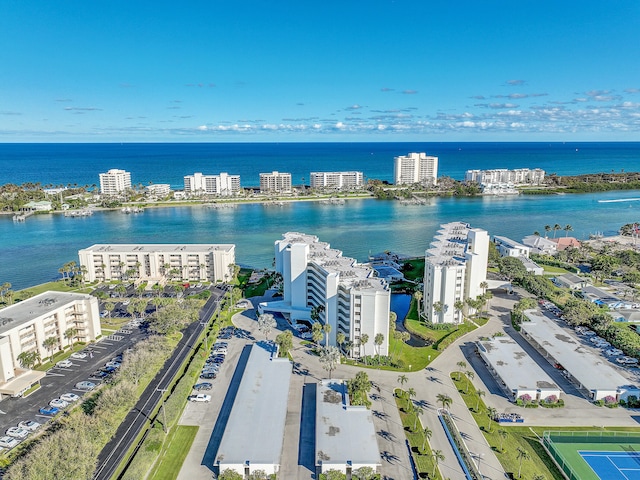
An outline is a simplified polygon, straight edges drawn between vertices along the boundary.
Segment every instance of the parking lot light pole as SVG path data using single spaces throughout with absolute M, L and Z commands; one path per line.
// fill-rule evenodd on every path
M 166 416 L 164 404 L 165 404 L 164 393 L 166 393 L 168 389 L 163 389 L 157 388 L 156 390 L 162 393 L 163 397 L 162 399 L 161 408 L 163 416 L 163 421 L 162 423 L 163 427 L 163 431 L 166 435 L 167 434 L 166 421 Z

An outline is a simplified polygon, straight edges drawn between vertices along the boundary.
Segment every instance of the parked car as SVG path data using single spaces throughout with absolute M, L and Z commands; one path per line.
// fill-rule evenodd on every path
M 194 385 L 193 389 L 197 391 L 206 390 L 211 390 L 212 388 L 212 383 L 208 382 L 203 382 L 195 385 Z
M 19 444 L 18 440 L 12 437 L 8 436 L 2 436 L 4 437 L 0 437 L 0 447 L 9 449 L 13 448 Z
M 101 370 L 98 370 L 90 375 L 90 377 L 95 378 L 101 380 L 105 378 L 109 375 L 108 373 Z
M 68 368 L 72 366 L 74 364 L 69 360 L 62 360 L 56 364 L 57 367 L 64 368 Z
M 75 383 L 75 388 L 81 390 L 85 390 L 89 391 L 94 389 L 96 386 L 96 384 L 92 382 L 87 381 L 83 381 L 76 384 Z
M 597 334 L 591 330 L 587 329 L 582 333 L 586 336 L 594 336 Z
M 87 357 L 87 353 L 83 352 L 75 352 L 71 354 L 70 357 L 76 359 L 83 359 Z
M 48 407 L 43 407 L 39 409 L 39 413 L 42 415 L 49 416 L 55 416 L 58 412 L 59 414 L 59 410 L 57 407 L 47 406 Z
M 207 394 L 198 394 L 196 395 L 192 395 L 188 397 L 189 401 L 196 402 L 210 402 L 211 398 L 211 396 Z
M 227 348 L 223 347 L 221 348 L 217 348 L 214 350 L 212 352 L 213 355 L 225 355 L 228 353 Z
M 205 372 L 207 373 L 202 373 L 200 376 L 201 379 L 215 379 L 217 375 L 213 372 Z
M 604 352 L 605 355 L 612 356 L 618 356 L 623 354 L 623 351 L 619 349 L 615 348 L 613 348 L 605 351 Z
M 6 435 L 16 438 L 20 439 L 24 439 L 25 438 L 29 435 L 30 431 L 19 427 L 11 427 L 6 431 Z
M 65 401 L 60 399 L 61 398 L 56 398 L 49 402 L 49 405 L 56 408 L 61 409 L 65 408 L 68 406 L 68 402 Z
M 73 393 L 64 393 L 66 394 L 61 395 L 60 399 L 68 403 L 72 403 L 79 400 L 80 398 L 81 397 Z
M 21 421 L 18 425 L 18 427 L 28 430 L 32 431 L 36 431 L 39 427 L 40 428 L 41 424 L 35 421 L 27 420 L 29 421 Z
M 616 362 L 623 365 L 633 365 L 638 364 L 638 359 L 632 357 L 626 356 L 622 356 L 615 359 Z

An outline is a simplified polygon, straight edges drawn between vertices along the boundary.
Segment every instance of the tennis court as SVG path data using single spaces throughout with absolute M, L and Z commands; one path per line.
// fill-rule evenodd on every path
M 582 450 L 578 452 L 598 476 L 602 480 L 640 480 L 640 452 L 632 451 L 586 451 Z

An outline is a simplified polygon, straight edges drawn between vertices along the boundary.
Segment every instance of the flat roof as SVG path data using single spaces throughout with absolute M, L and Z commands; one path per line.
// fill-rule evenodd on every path
M 90 300 L 93 296 L 86 294 L 52 291 L 47 291 L 4 308 L 0 310 L 0 336 L 22 324 L 54 311 L 65 305 L 75 301 L 83 301 Z
M 320 381 L 317 386 L 316 397 L 316 464 L 336 464 L 345 465 L 349 462 L 354 465 L 369 465 L 374 466 L 380 464 L 380 453 L 371 411 L 363 406 L 349 406 L 345 383 L 340 380 L 325 380 Z
M 510 390 L 533 389 L 559 389 L 558 384 L 557 386 L 545 371 L 510 337 L 496 337 L 492 340 L 478 342 L 484 357 L 491 363 L 491 365 Z
M 561 327 L 554 321 L 535 310 L 525 310 L 525 314 L 531 321 L 521 323 L 521 328 L 525 331 L 575 378 L 588 390 L 614 390 L 631 382 L 619 373 L 604 356 L 594 353 L 583 345 L 582 341 L 569 330 Z
M 223 436 L 217 455 L 216 464 L 223 465 L 265 464 L 279 465 L 283 443 L 289 388 L 292 371 L 292 363 L 286 358 L 275 358 L 275 345 L 262 342 L 253 344 Z
M 95 244 L 87 248 L 79 250 L 82 251 L 90 251 L 94 253 L 119 253 L 123 252 L 140 253 L 138 252 L 151 253 L 159 252 L 166 253 L 179 253 L 183 252 L 198 253 L 209 251 L 223 250 L 230 251 L 235 249 L 235 244 Z
M 528 248 L 526 249 L 530 248 L 521 243 L 507 237 L 501 236 L 496 236 L 498 235 L 494 236 L 494 240 L 499 242 L 503 245 L 508 246 L 513 248 L 517 247 L 524 248 Z

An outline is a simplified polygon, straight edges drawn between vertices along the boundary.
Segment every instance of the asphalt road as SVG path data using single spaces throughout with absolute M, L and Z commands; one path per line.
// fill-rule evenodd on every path
M 127 414 L 111 441 L 107 444 L 98 457 L 98 465 L 94 474 L 94 480 L 108 480 L 112 477 L 138 435 L 147 424 L 149 416 L 161 399 L 165 391 L 170 388 L 171 382 L 185 359 L 190 355 L 192 350 L 196 345 L 196 341 L 205 327 L 207 321 L 219 306 L 221 300 L 227 290 L 223 288 L 212 289 L 212 294 L 200 313 L 200 321 L 192 323 L 185 331 L 182 339 L 172 355 L 146 389 L 133 409 Z

